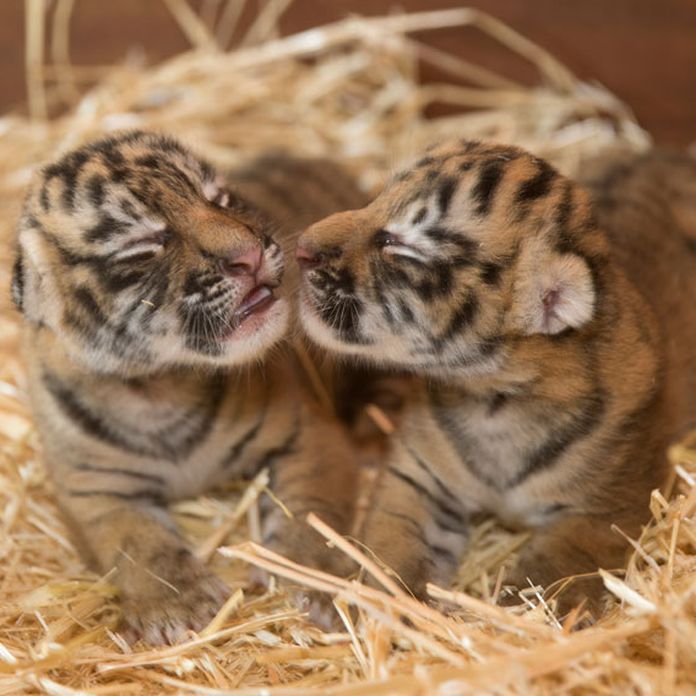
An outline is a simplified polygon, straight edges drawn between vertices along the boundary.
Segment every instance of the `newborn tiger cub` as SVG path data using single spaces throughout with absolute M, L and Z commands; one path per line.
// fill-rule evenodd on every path
M 170 138 L 143 132 L 131 132 L 90 143 L 42 169 L 31 188 L 20 220 L 13 284 L 14 299 L 26 321 L 24 349 L 28 367 L 30 395 L 46 461 L 63 512 L 86 559 L 119 586 L 128 633 L 152 643 L 176 641 L 206 625 L 228 595 L 228 589 L 198 561 L 175 530 L 164 506 L 168 501 L 197 494 L 229 478 L 251 478 L 268 467 L 274 490 L 299 519 L 312 509 L 340 530 L 348 531 L 355 493 L 353 458 L 343 430 L 316 406 L 288 345 L 278 345 L 288 325 L 293 274 L 283 280 L 283 245 L 294 247 L 292 232 L 336 210 L 361 203 L 361 196 L 346 175 L 330 163 L 269 156 L 229 176 L 229 189 L 212 168 Z M 264 542 L 303 563 L 332 566 L 326 549 L 274 506 L 263 521 Z
M 613 174 L 608 167 L 596 184 L 601 200 L 594 206 L 587 191 L 538 158 L 517 148 L 457 141 L 432 148 L 414 167 L 396 176 L 368 207 L 336 214 L 310 227 L 300 238 L 297 254 L 303 273 L 301 320 L 310 337 L 329 351 L 407 370 L 418 376 L 363 534 L 365 543 L 387 562 L 413 591 L 422 596 L 428 581 L 448 582 L 466 545 L 470 515 L 481 511 L 494 513 L 506 524 L 535 530 L 509 580 L 521 588 L 531 582 L 547 586 L 571 574 L 595 574 L 594 578 L 577 579 L 561 597 L 559 609 L 564 612 L 585 598 L 596 611 L 602 594 L 596 568 L 620 568 L 628 545 L 612 526 L 635 538 L 648 517 L 650 491 L 665 482 L 667 444 L 695 420 L 696 406 L 696 164 L 684 158 L 673 161 L 655 156 L 624 163 Z

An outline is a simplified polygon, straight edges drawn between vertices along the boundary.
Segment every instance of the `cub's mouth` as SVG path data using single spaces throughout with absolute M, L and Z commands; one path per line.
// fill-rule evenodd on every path
M 274 289 L 268 285 L 263 284 L 255 287 L 245 295 L 242 301 L 233 314 L 233 323 L 235 328 L 240 325 L 248 318 L 253 315 L 262 313 L 276 303 L 277 299 L 274 295 Z
M 222 333 L 218 336 L 218 340 L 223 341 L 233 340 L 248 335 L 247 326 L 251 332 L 256 332 L 270 322 L 275 324 L 273 316 L 268 316 L 271 309 L 278 304 L 279 300 L 274 294 L 275 286 L 260 284 L 251 289 L 242 299 L 239 305 L 232 312 Z

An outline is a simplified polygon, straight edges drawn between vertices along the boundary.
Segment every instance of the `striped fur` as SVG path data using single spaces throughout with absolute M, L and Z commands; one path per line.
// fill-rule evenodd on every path
M 512 147 L 456 142 L 435 147 L 409 170 L 399 174 L 367 208 L 337 214 L 310 227 L 300 238 L 298 255 L 304 268 L 301 319 L 310 337 L 330 351 L 404 368 L 418 376 L 364 534 L 365 541 L 420 595 L 428 580 L 448 581 L 466 545 L 468 517 L 480 511 L 496 513 L 506 524 L 536 529 L 510 579 L 524 587 L 528 578 L 546 586 L 568 575 L 621 565 L 626 546 L 613 524 L 634 537 L 647 517 L 650 491 L 665 481 L 665 447 L 696 417 L 696 166 L 693 161 L 652 156 L 588 175 L 598 193 L 595 207 L 585 190 L 536 157 Z M 587 596 L 596 607 L 602 584 L 592 580 L 575 582 L 563 597 L 563 609 Z
M 300 520 L 311 509 L 340 529 L 348 530 L 354 497 L 355 460 L 342 428 L 314 403 L 288 344 L 281 342 L 288 326 L 295 273 L 283 274 L 283 246 L 292 248 L 294 231 L 335 210 L 361 202 L 360 194 L 347 176 L 329 162 L 295 160 L 279 155 L 266 157 L 222 180 L 211 168 L 169 137 L 133 131 L 86 145 L 41 170 L 29 193 L 20 225 L 13 286 L 14 300 L 26 318 L 25 346 L 33 407 L 59 502 L 85 555 L 101 573 L 117 568 L 112 580 L 120 587 L 130 631 L 153 642 L 178 640 L 187 629 L 205 626 L 228 592 L 193 556 L 173 528 L 164 506 L 170 500 L 194 495 L 228 478 L 250 478 L 267 466 L 274 489 Z M 327 549 L 274 506 L 264 517 L 264 535 L 270 545 L 304 562 L 332 566 Z M 259 285 L 274 293 L 275 300 L 256 313 L 247 308 L 249 295 Z M 250 254 L 261 263 L 253 275 L 234 266 L 241 254 Z

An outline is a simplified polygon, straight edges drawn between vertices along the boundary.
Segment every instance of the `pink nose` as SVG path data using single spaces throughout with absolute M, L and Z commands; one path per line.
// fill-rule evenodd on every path
M 303 266 L 310 267 L 316 264 L 318 260 L 318 256 L 315 251 L 298 243 L 296 250 L 296 258 L 300 265 Z
M 262 264 L 262 250 L 258 247 L 252 247 L 239 254 L 223 260 L 221 264 L 223 270 L 226 274 L 235 276 L 244 275 L 256 275 Z

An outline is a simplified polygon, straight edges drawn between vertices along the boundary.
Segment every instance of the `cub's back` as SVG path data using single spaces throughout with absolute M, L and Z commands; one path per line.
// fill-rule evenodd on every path
M 696 160 L 686 156 L 656 151 L 640 156 L 624 153 L 587 162 L 579 178 L 592 193 L 600 224 L 607 232 L 614 257 L 653 310 L 665 342 L 667 379 L 669 393 L 668 402 L 673 411 L 676 435 L 684 434 L 685 430 L 696 425 Z
M 294 243 L 296 238 L 307 226 L 335 212 L 362 207 L 367 203 L 367 199 L 347 171 L 331 160 L 319 158 L 301 158 L 282 153 L 269 153 L 254 160 L 244 166 L 229 172 L 228 177 L 238 191 L 255 206 L 266 214 L 277 226 L 276 240 L 282 242 L 285 253 L 294 258 Z

